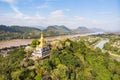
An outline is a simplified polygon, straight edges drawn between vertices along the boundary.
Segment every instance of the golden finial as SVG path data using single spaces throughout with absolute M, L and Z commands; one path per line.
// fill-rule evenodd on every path
M 44 40 L 43 33 L 41 31 L 41 36 L 40 43 L 39 47 L 42 48 L 43 48 L 44 44 Z

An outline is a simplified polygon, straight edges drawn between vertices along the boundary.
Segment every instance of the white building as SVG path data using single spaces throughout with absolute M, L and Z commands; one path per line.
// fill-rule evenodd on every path
M 37 46 L 34 50 L 32 54 L 32 56 L 40 57 L 43 58 L 49 55 L 50 51 L 50 47 L 49 46 L 45 46 L 45 44 L 43 34 L 41 34 L 40 45 Z

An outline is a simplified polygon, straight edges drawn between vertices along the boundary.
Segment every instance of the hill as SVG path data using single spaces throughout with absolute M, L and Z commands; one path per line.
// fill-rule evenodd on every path
M 46 35 L 47 36 L 54 36 L 63 35 L 71 33 L 71 30 L 66 27 L 67 26 L 62 25 L 62 26 L 55 25 L 53 26 L 48 26 L 44 31 L 44 32 Z
M 17 39 L 20 38 L 18 39 L 24 38 L 28 38 L 26 39 L 31 38 L 36 38 L 40 37 L 40 29 L 28 27 L 22 26 L 12 26 L 0 25 L 0 40 L 6 40 L 13 39 Z
M 1 32 L 0 36 L 0 40 L 4 40 L 15 39 L 22 39 L 22 38 L 26 39 L 35 38 L 39 38 L 40 36 L 41 30 L 39 28 L 35 28 L 27 26 L 12 26 L 0 25 L 0 34 Z M 49 26 L 45 29 L 43 30 L 44 36 L 55 36 L 62 35 L 66 35 L 72 33 L 70 32 L 72 31 L 65 26 L 61 26 L 55 25 L 53 26 Z
M 54 46 L 51 51 L 50 56 L 50 57 L 43 59 L 39 58 L 35 61 L 34 61 L 27 57 L 29 54 L 29 56 L 31 55 L 31 51 L 28 52 L 27 50 L 25 53 L 25 48 L 14 49 L 13 51 L 9 52 L 9 55 L 5 57 L 2 57 L 0 54 L 0 62 L 1 60 L 0 69 L 0 80 L 119 80 L 120 78 L 120 62 L 115 61 L 111 56 L 107 53 L 102 52 L 99 48 L 95 49 L 91 47 L 86 45 L 87 42 L 82 40 L 80 41 L 72 41 L 68 39 L 67 40 L 61 41 L 56 41 L 52 42 L 52 46 Z
M 36 31 L 40 31 L 40 29 L 31 27 L 18 26 L 10 26 L 10 28 L 14 30 L 19 32 L 19 31 L 23 33 L 27 32 Z
M 16 30 L 8 26 L 2 25 L 0 25 L 0 32 L 4 31 L 9 32 L 18 32 Z
M 47 29 L 43 26 L 34 26 L 34 27 L 39 29 L 42 30 Z
M 104 32 L 105 30 L 97 28 L 92 28 L 91 30 L 95 32 Z
M 39 26 L 36 28 L 31 27 L 27 26 L 12 26 L 0 25 L 0 40 L 4 40 L 15 39 L 25 39 L 38 38 L 40 37 L 41 29 L 38 29 L 42 26 Z M 86 28 L 88 27 L 81 26 L 76 29 L 72 30 L 63 25 L 59 26 L 58 25 L 54 25 L 52 26 L 48 26 L 45 30 L 45 26 L 44 29 L 42 29 L 43 32 L 45 37 L 50 36 L 57 36 L 61 35 L 76 34 L 82 34 L 80 33 L 84 34 L 85 33 L 96 32 L 95 28 L 94 30 L 93 30 Z
M 82 26 L 79 27 L 77 29 L 73 30 L 73 32 L 78 34 L 81 33 L 87 33 L 94 32 L 86 27 Z

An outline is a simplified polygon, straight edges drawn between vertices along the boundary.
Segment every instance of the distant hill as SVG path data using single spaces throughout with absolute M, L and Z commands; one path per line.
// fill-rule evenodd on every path
M 36 28 L 27 27 L 23 26 L 12 26 L 0 25 L 0 40 L 4 40 L 15 39 L 30 38 L 36 38 L 40 37 L 41 30 Z
M 35 28 L 37 28 L 41 30 L 43 30 L 47 28 L 43 26 L 35 26 Z
M 62 25 L 62 26 L 55 25 L 53 26 L 48 26 L 44 31 L 44 32 L 46 35 L 47 36 L 52 36 L 63 35 L 71 33 L 71 30 L 66 27 L 67 26 Z
M 10 28 L 14 30 L 19 32 L 19 31 L 24 33 L 34 31 L 40 31 L 40 29 L 31 27 L 19 26 L 10 26 Z
M 41 30 L 37 28 L 30 27 L 26 26 L 14 26 L 16 25 L 12 26 L 0 25 L 0 40 L 4 40 L 15 39 L 27 39 L 36 38 L 40 38 L 40 36 Z M 47 36 L 55 36 L 62 35 L 66 35 L 72 33 L 70 32 L 72 31 L 65 26 L 61 26 L 55 25 L 53 26 L 48 26 L 46 29 L 42 30 L 44 34 L 45 38 Z
M 20 32 L 8 26 L 4 25 L 0 25 L 0 31 L 13 32 Z
M 105 32 L 105 30 L 98 28 L 92 28 L 91 30 L 95 32 Z
M 91 30 L 86 27 L 82 26 L 81 26 L 79 27 L 78 28 L 73 30 L 73 32 L 78 34 L 81 33 L 86 33 L 95 32 Z
M 98 29 L 93 29 L 95 30 L 91 29 L 86 28 L 88 27 L 81 26 L 76 29 L 72 30 L 63 25 L 59 26 L 58 25 L 48 26 L 45 30 L 45 27 L 38 26 L 38 29 L 37 27 L 35 28 L 27 26 L 14 26 L 16 25 L 12 26 L 0 25 L 0 40 L 4 40 L 15 39 L 25 39 L 38 38 L 40 37 L 41 29 L 39 28 L 43 28 L 42 30 L 44 34 L 45 37 L 50 36 L 57 36 L 62 35 L 75 34 L 79 34 L 83 33 L 81 34 L 87 33 L 99 31 Z
M 39 29 L 30 27 L 20 26 L 12 26 L 0 25 L 0 31 L 4 31 L 13 32 L 23 32 L 21 33 L 30 32 L 34 30 L 39 31 L 41 30 Z

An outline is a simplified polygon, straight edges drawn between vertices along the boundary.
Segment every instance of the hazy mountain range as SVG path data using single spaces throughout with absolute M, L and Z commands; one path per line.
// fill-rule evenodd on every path
M 45 27 L 47 28 L 39 26 L 35 28 L 27 26 L 12 26 L 0 25 L 0 40 L 9 39 L 25 38 L 38 38 L 40 37 L 41 29 L 43 32 L 45 37 L 46 36 L 57 36 L 61 35 L 74 34 L 89 33 L 94 32 L 98 32 L 103 31 L 105 30 L 98 29 L 96 28 L 90 29 L 86 27 L 82 26 L 80 26 L 76 29 L 70 29 L 67 27 L 63 25 L 60 26 L 56 25 Z

